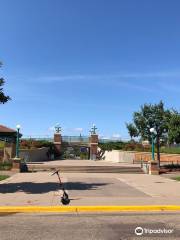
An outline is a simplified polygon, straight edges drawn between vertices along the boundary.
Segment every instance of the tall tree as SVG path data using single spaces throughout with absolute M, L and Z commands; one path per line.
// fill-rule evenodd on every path
M 3 78 L 0 78 L 0 104 L 3 104 L 9 101 L 10 99 L 10 97 L 4 94 L 3 87 L 3 86 L 5 82 Z M 1 68 L 2 64 L 0 61 L 0 66 Z
M 149 129 L 154 128 L 156 132 L 156 139 L 157 155 L 158 165 L 160 168 L 160 141 L 167 135 L 168 131 L 168 123 L 169 111 L 164 109 L 164 105 L 162 101 L 161 101 L 157 104 L 144 104 L 138 112 L 134 112 L 133 118 L 134 122 L 135 125 L 138 130 L 139 134 L 142 138 L 142 139 L 146 140 L 148 139 L 151 143 L 151 133 Z
M 180 113 L 175 110 L 174 109 L 171 113 L 170 120 L 169 119 L 169 124 L 168 137 L 169 143 L 180 143 Z
M 138 135 L 138 131 L 134 124 L 132 123 L 126 123 L 126 126 L 128 130 L 128 132 L 131 138 L 132 141 L 133 137 L 137 137 Z

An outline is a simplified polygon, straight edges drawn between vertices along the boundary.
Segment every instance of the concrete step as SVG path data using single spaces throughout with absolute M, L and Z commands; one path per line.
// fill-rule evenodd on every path
M 27 164 L 28 166 L 28 170 L 31 171 L 35 172 L 36 171 L 52 171 L 56 169 L 60 169 L 61 172 L 69 172 L 94 173 L 143 173 L 142 169 L 140 167 L 136 167 L 114 166 L 67 166 L 51 165 L 47 165 L 39 164 L 41 165 L 35 164 Z

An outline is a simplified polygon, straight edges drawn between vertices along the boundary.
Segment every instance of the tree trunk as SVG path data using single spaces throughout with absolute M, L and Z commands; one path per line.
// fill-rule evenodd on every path
M 157 137 L 157 156 L 158 168 L 160 168 L 160 140 L 158 135 Z

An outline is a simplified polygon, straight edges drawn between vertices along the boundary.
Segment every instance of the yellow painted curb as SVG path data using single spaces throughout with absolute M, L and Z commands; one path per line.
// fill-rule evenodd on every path
M 0 213 L 36 213 L 55 212 L 72 212 L 70 213 L 77 212 L 112 212 L 131 211 L 135 211 L 139 212 L 146 211 L 180 211 L 180 205 L 149 205 L 147 206 L 0 206 Z

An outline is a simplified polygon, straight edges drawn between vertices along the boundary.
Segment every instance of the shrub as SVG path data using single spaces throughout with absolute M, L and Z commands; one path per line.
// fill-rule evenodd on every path
M 80 154 L 80 159 L 88 159 L 88 153 L 82 152 Z
M 99 143 L 99 146 L 102 150 L 107 151 L 117 150 L 121 150 L 125 144 L 126 143 L 119 141 L 121 142 L 111 142 L 103 143 Z
M 10 162 L 2 162 L 4 163 L 0 163 L 0 170 L 10 170 L 12 167 L 12 163 Z

